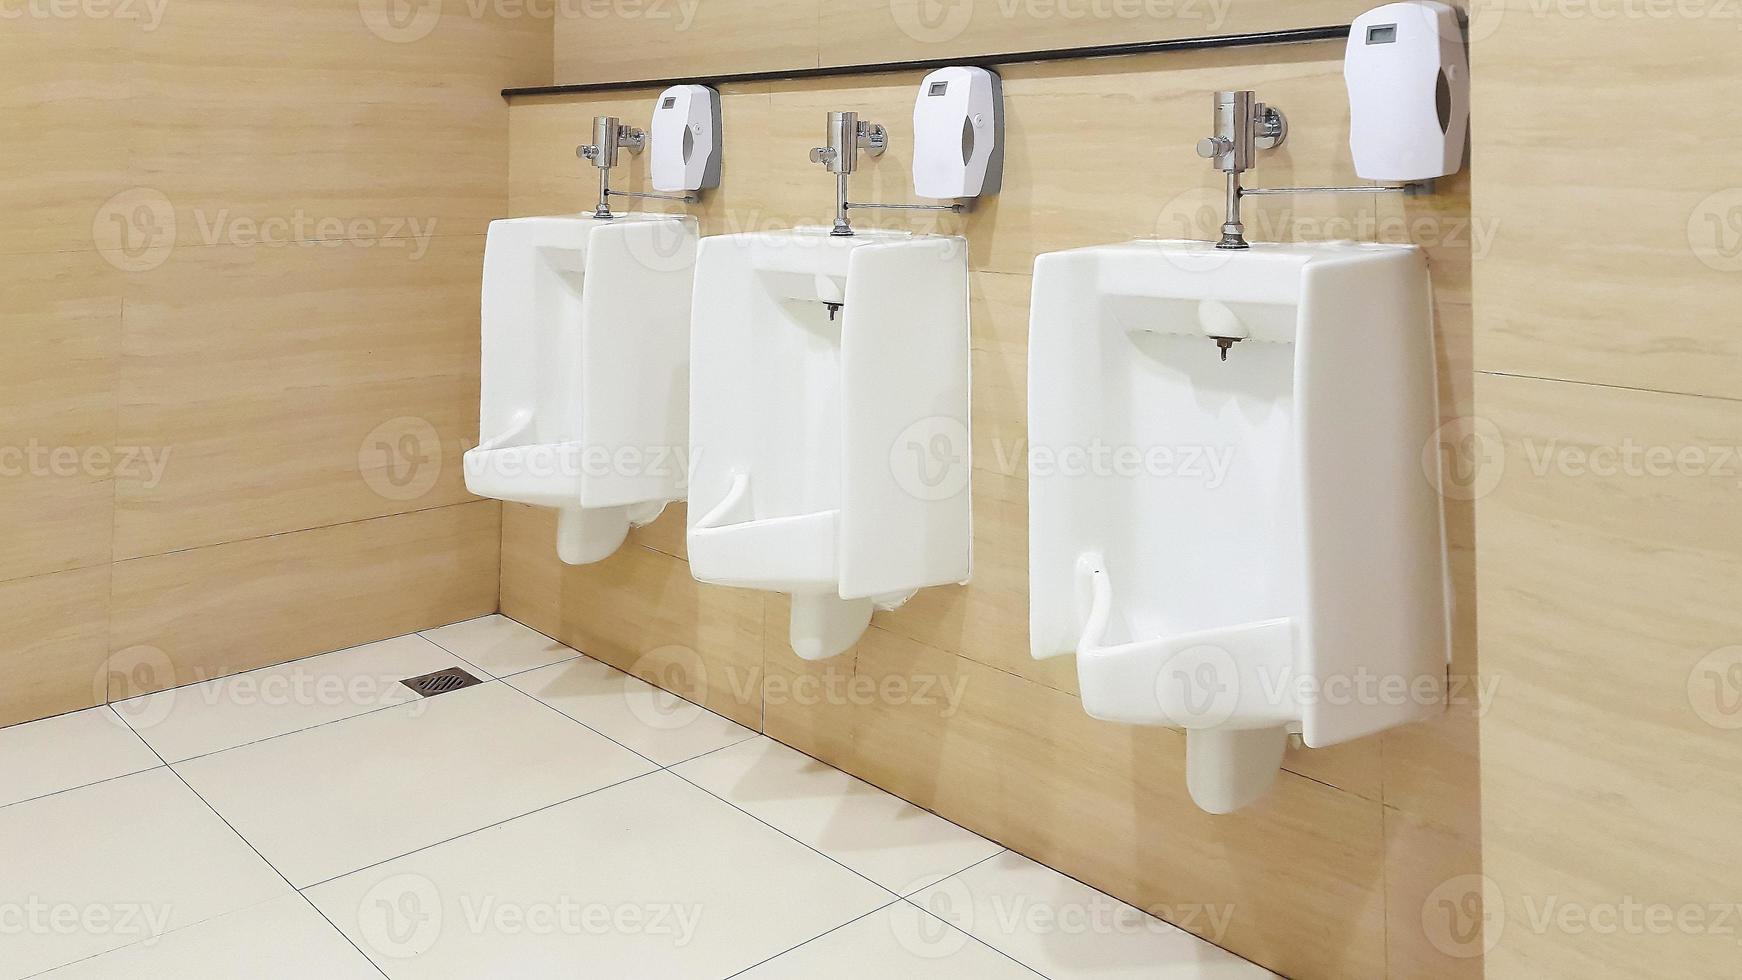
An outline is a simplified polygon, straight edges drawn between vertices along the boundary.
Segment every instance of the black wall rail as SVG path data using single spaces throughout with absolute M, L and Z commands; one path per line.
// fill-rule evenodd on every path
M 504 98 L 531 96 L 580 94 L 633 89 L 660 88 L 681 84 L 715 85 L 755 81 L 786 80 L 926 70 L 958 65 L 992 68 L 1005 65 L 1096 58 L 1120 57 L 1155 53 L 1343 40 L 1349 35 L 1350 25 L 1344 25 L 1242 34 L 1108 44 L 931 59 L 772 70 L 680 78 L 626 80 L 503 89 Z

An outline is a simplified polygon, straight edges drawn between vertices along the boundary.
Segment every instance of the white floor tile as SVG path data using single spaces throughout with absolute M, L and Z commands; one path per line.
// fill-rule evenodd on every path
M 400 681 L 453 666 L 468 667 L 459 657 L 416 635 L 409 635 L 116 703 L 115 708 L 166 761 L 175 762 L 357 715 L 385 706 L 419 700 L 419 696 Z
M 597 661 L 583 657 L 510 677 L 510 684 L 661 765 L 672 765 L 756 736 L 754 731 Z
M 501 615 L 492 615 L 426 631 L 422 635 L 496 677 L 502 677 L 573 658 L 581 653 Z
M 1003 848 L 871 785 L 763 736 L 673 767 L 673 771 L 899 894 L 908 894 L 999 852 Z
M 610 977 L 704 978 L 728 976 L 890 902 L 891 895 L 668 773 L 658 773 L 315 887 L 309 897 L 395 980 Z
M 4 853 L 4 873 L 0 875 L 0 906 L 7 914 L 0 978 L 24 977 L 290 893 L 290 887 L 167 768 L 159 768 L 0 809 L 0 853 Z
M 814 980 L 821 977 L 839 980 L 1035 980 L 1040 976 L 1006 956 L 903 901 L 861 919 L 738 975 L 734 980 Z
M 139 943 L 49 972 L 42 980 L 295 980 L 379 980 L 380 972 L 300 895 L 292 894 L 171 933 L 154 943 Z
M 913 896 L 912 901 L 1053 980 L 1249 980 L 1274 976 L 1269 971 L 1053 870 L 1014 853 L 1008 852 Z M 1202 922 L 1213 931 L 1217 915 L 1229 915 L 1231 910 L 1204 910 Z
M 655 766 L 508 686 L 493 682 L 177 764 L 176 769 L 253 845 L 299 888 L 651 771 Z
M 159 766 L 160 759 L 106 706 L 0 729 L 0 807 Z

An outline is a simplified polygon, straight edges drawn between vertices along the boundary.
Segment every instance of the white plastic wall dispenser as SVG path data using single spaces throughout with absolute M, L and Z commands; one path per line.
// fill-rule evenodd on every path
M 696 277 L 691 362 L 692 449 L 688 552 L 692 574 L 702 582 L 792 593 L 791 646 L 802 658 L 819 659 L 842 653 L 858 641 L 876 605 L 891 609 L 919 588 L 966 581 L 970 562 L 968 294 L 965 239 L 869 231 L 838 238 L 822 228 L 706 238 L 701 243 Z
M 1031 641 L 1035 658 L 1076 653 L 1082 704 L 1097 719 L 1186 729 L 1187 787 L 1199 807 L 1221 814 L 1251 803 L 1272 783 L 1292 732 L 1310 748 L 1336 744 L 1440 712 L 1450 643 L 1446 556 L 1436 472 L 1424 472 L 1423 452 L 1438 424 L 1429 281 L 1425 260 L 1414 247 L 1354 244 L 1254 244 L 1249 251 L 1220 251 L 1208 243 L 1144 241 L 1040 255 L 1035 264 L 1029 350 Z
M 565 563 L 581 564 L 599 561 L 617 550 L 631 525 L 653 521 L 667 502 L 684 499 L 687 442 L 689 323 L 698 226 L 688 217 L 629 213 L 606 221 L 587 216 L 533 217 L 492 221 L 487 238 L 483 277 L 480 445 L 464 455 L 467 489 L 478 496 L 558 509 L 558 554 Z
M 690 84 L 673 86 L 663 91 L 657 99 L 651 119 L 651 183 L 656 190 L 670 192 L 692 191 L 718 187 L 720 180 L 722 138 L 720 99 L 718 91 L 706 86 Z
M 1000 77 L 984 68 L 956 66 L 936 69 L 923 78 L 915 103 L 913 118 L 915 136 L 912 169 L 915 193 L 922 197 L 938 199 L 971 198 L 999 190 L 1003 166 L 1003 108 Z
M 1365 179 L 1399 182 L 1423 181 L 1453 174 L 1462 169 L 1470 111 L 1470 83 L 1467 47 L 1456 9 L 1436 0 L 1411 0 L 1378 7 L 1355 18 L 1345 56 L 1345 77 L 1351 104 L 1350 144 L 1356 172 Z

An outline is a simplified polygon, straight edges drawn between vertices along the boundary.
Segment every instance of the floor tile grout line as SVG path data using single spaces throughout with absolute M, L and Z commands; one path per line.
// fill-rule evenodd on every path
M 380 705 L 346 716 L 321 722 L 301 728 L 281 732 L 181 759 L 166 764 L 172 767 L 209 758 L 232 751 L 273 741 L 362 718 L 393 709 L 426 703 L 431 698 L 423 697 L 414 697 L 409 700 Z M 457 694 L 486 687 L 492 684 L 501 683 L 497 678 L 480 679 L 480 683 L 446 692 L 443 694 Z
M 204 924 L 234 913 L 252 909 L 291 894 L 300 894 L 293 883 L 259 851 L 257 847 L 237 830 L 232 823 L 207 800 L 171 765 L 162 759 L 162 755 L 148 743 L 144 744 L 159 759 L 162 765 L 142 772 L 155 772 L 162 769 L 167 771 L 203 805 L 239 840 L 269 869 L 281 879 L 290 891 L 252 904 L 227 910 L 196 922 L 191 922 L 165 933 L 178 932 Z M 142 939 L 113 949 L 103 951 L 92 956 L 57 965 L 44 973 L 63 968 L 72 964 L 135 946 L 146 940 Z
M 23 799 L 0 805 L 0 812 L 13 807 L 35 802 L 102 785 L 166 768 L 167 764 L 159 764 L 141 769 L 108 777 Z
M 107 710 L 110 715 L 110 721 L 126 732 L 133 735 L 159 762 L 159 766 L 150 766 L 106 777 L 17 800 L 0 804 L 0 811 L 13 806 L 47 798 L 151 771 L 166 765 L 162 758 L 113 708 L 112 704 L 105 703 L 29 722 L 21 723 L 18 727 L 40 721 L 48 721 L 85 712 Z
M 567 657 L 549 664 L 544 664 L 520 670 L 507 674 L 498 674 L 485 668 L 481 664 L 475 664 L 474 668 L 492 679 L 505 680 L 509 677 L 516 676 L 560 663 L 564 663 L 586 655 L 553 639 L 553 641 L 558 643 L 576 655 L 572 657 Z M 416 632 L 411 634 L 405 634 L 409 636 L 416 636 L 430 643 L 444 652 L 461 659 L 463 663 L 471 663 L 465 659 L 463 654 L 450 648 L 428 634 L 453 626 L 462 625 L 466 623 L 476 622 L 489 616 L 472 619 Z M 490 616 L 500 616 L 500 613 L 494 613 Z
M 824 852 L 807 842 L 761 818 L 728 799 L 673 770 L 670 774 L 702 792 L 716 799 L 760 824 L 787 838 L 869 883 L 900 900 L 901 896 L 898 893 L 845 864 L 838 859 Z
M 173 692 L 182 691 L 208 684 L 228 682 L 254 674 L 310 662 L 319 659 L 358 651 L 375 645 L 413 637 L 417 637 L 433 644 L 445 654 L 460 659 L 462 664 L 482 671 L 455 653 L 423 636 L 421 632 L 412 632 L 286 660 L 224 675 L 197 680 L 167 688 L 106 702 L 109 707 Z
M 752 729 L 735 721 L 697 701 L 646 680 L 631 672 L 623 669 L 584 651 L 579 650 L 560 639 L 510 617 L 498 611 L 497 615 L 506 620 L 547 638 L 567 649 L 574 650 L 580 657 L 592 660 L 618 672 L 634 678 L 648 685 L 727 720 L 760 734 L 766 734 L 759 729 Z M 534 670 L 543 668 L 531 668 Z M 567 658 L 572 660 L 577 658 Z
M 998 844 L 999 850 L 993 854 L 976 861 L 960 870 L 944 876 L 901 897 L 905 900 L 911 901 L 911 897 L 924 891 L 935 888 L 945 882 L 960 876 L 977 867 L 1008 853 L 1012 853 L 1008 848 Z
M 972 864 L 902 897 L 900 901 L 913 907 L 919 912 L 932 918 L 1012 962 L 1035 975 L 1051 980 L 1050 975 L 1010 953 L 943 918 L 914 900 L 920 893 L 937 887 L 1005 854 L 1016 853 L 1001 845 L 1001 849 L 996 853 Z
M 324 885 L 345 877 L 365 871 L 404 857 L 424 851 L 429 849 L 458 841 L 484 831 L 499 827 L 511 822 L 530 816 L 555 807 L 574 802 L 605 790 L 624 785 L 631 782 L 661 773 L 666 773 L 674 766 L 681 765 L 685 763 L 723 749 L 733 747 L 732 746 L 723 746 L 705 753 L 663 766 L 652 760 L 630 750 L 626 746 L 622 746 L 628 751 L 657 768 L 621 780 L 598 787 L 573 797 L 547 804 L 525 812 L 508 817 L 496 822 L 463 833 L 449 838 L 416 848 L 412 850 L 383 859 L 364 866 L 311 884 L 298 889 L 300 891 L 304 891 Z M 609 739 L 605 736 L 576 719 L 557 709 L 551 708 L 556 713 L 572 723 L 580 726 Z M 532 700 L 544 705 L 544 703 L 535 697 L 510 685 L 506 685 L 505 681 L 498 679 L 485 683 L 501 683 L 513 690 L 515 690 Z M 679 779 L 685 783 L 692 786 L 717 799 L 719 798 L 714 794 L 675 773 L 670 774 Z M 755 738 L 763 736 L 753 733 L 752 735 L 732 744 L 737 745 Z M 753 815 L 747 813 L 745 814 L 765 826 L 770 826 Z M 898 901 L 901 896 L 897 895 L 885 887 L 883 890 L 893 895 Z M 721 800 L 741 812 L 745 812 L 728 801 Z M 776 828 L 771 828 L 785 836 L 790 837 L 791 835 L 786 834 Z M 807 847 L 802 841 L 796 841 Z M 481 684 L 474 687 L 478 687 L 485 686 Z M 169 766 L 173 771 L 173 764 Z M 880 884 L 876 887 L 883 888 Z M 550 708 L 549 704 L 544 706 Z M 873 881 L 872 884 L 877 885 Z M 829 860 L 833 861 L 832 857 Z
M 281 878 L 291 891 L 297 891 L 296 887 L 282 871 L 262 854 L 256 845 L 245 836 L 219 811 L 171 765 L 166 764 L 166 768 L 239 839 L 268 867 Z
M 257 847 L 235 828 L 233 824 L 195 789 L 191 785 L 181 773 L 175 769 L 175 765 L 168 762 L 163 757 L 150 743 L 145 741 L 138 731 L 124 721 L 112 707 L 106 705 L 103 707 L 109 707 L 111 713 L 116 715 L 116 720 L 121 722 L 125 728 L 139 740 L 150 751 L 161 761 L 162 767 L 170 770 L 180 782 L 216 816 L 224 823 L 226 827 L 240 839 L 269 867 L 294 891 L 313 907 L 317 913 L 345 938 L 350 945 L 376 968 L 377 972 L 383 972 L 379 966 L 351 941 L 349 936 L 345 936 L 342 930 L 338 930 L 338 927 L 327 918 L 306 894 L 307 890 L 348 875 L 355 874 L 403 857 L 444 844 L 453 842 L 486 830 L 529 816 L 547 809 L 580 799 L 606 789 L 639 779 L 645 776 L 653 775 L 658 772 L 666 772 L 679 765 L 705 757 L 751 740 L 758 737 L 768 737 L 765 735 L 761 735 L 752 731 L 746 738 L 738 740 L 728 745 L 722 746 L 694 756 L 668 764 L 663 765 L 638 753 L 602 732 L 600 732 L 576 718 L 558 709 L 539 698 L 507 682 L 508 678 L 533 671 L 583 658 L 593 659 L 584 654 L 578 653 L 577 657 L 572 658 L 518 672 L 514 674 L 499 676 L 491 675 L 492 679 L 484 683 L 501 682 L 507 687 L 552 711 L 572 722 L 579 725 L 622 748 L 656 768 L 651 771 L 594 789 L 584 794 L 534 809 L 476 829 L 460 835 L 400 854 L 346 873 L 300 888 L 290 881 L 287 876 L 261 854 Z M 748 811 L 729 800 L 674 771 L 672 775 L 685 783 L 718 800 L 734 810 L 745 815 L 757 823 L 798 844 L 837 866 L 859 877 L 892 897 L 891 901 L 858 917 L 817 936 L 811 938 L 769 958 L 773 959 L 816 940 L 867 916 L 905 902 L 924 914 L 931 915 L 928 911 L 911 901 L 911 896 L 900 894 L 884 886 L 802 840 Z M 235 746 L 216 752 L 205 754 L 210 755 L 247 745 L 257 744 L 262 741 L 267 741 L 287 735 L 307 731 L 340 721 L 344 721 L 370 714 L 393 707 L 400 707 L 408 703 L 419 703 L 415 701 L 410 702 L 401 702 L 372 709 L 358 715 L 354 715 L 301 729 L 276 735 Z M 1000 846 L 1000 850 L 965 867 L 942 877 L 936 882 L 915 890 L 913 894 L 917 894 L 927 888 L 935 887 L 937 884 L 955 877 L 986 861 L 991 860 L 1009 850 Z M 417 634 L 405 634 L 406 636 L 417 635 L 437 648 L 470 666 L 472 665 L 458 654 L 444 647 L 418 632 Z M 600 663 L 613 672 L 622 674 L 627 677 L 634 677 L 634 675 L 599 661 L 594 661 Z M 182 763 L 207 756 L 198 756 L 183 760 L 177 760 Z M 1023 964 L 1011 957 L 1010 958 L 1024 968 L 1032 970 L 1027 964 Z M 1002 955 L 1009 956 L 994 947 L 989 947 Z M 753 969 L 759 963 L 745 969 Z M 697 705 L 704 710 L 709 710 L 703 706 Z M 138 773 L 125 774 L 128 775 L 137 775 Z M 339 653 L 345 650 L 333 651 Z M 143 772 L 152 770 L 140 770 Z M 974 938 L 978 939 L 969 935 L 969 938 Z M 116 778 L 126 778 L 121 776 Z M 485 686 L 481 684 L 476 686 Z M 951 826 L 960 826 L 955 824 Z
M 909 897 L 904 897 L 901 902 L 911 906 L 921 914 L 930 917 L 951 930 L 961 933 L 969 940 L 976 943 L 1014 963 L 1022 969 L 1048 980 L 1052 980 L 1051 976 L 1043 972 L 1036 967 L 1020 959 L 1013 954 L 996 946 L 919 905 Z
M 497 680 L 508 688 L 594 734 L 629 752 L 638 758 L 655 767 L 657 771 L 662 771 L 668 767 L 634 750 L 627 745 L 596 729 L 577 718 L 545 702 L 536 696 L 511 684 L 505 679 Z
M 552 802 L 462 833 L 406 851 L 298 888 L 298 892 L 306 892 L 346 877 L 364 872 L 407 857 L 470 837 L 578 800 L 658 774 L 665 770 L 651 770 L 597 787 L 575 796 Z
M 899 897 L 894 900 L 853 917 L 803 941 L 727 975 L 723 980 L 731 980 L 757 968 L 851 926 L 869 917 L 898 905 L 901 901 Z
M 388 976 L 379 964 L 365 952 L 341 929 L 326 914 L 306 893 L 299 890 L 295 894 L 304 902 L 318 915 L 366 961 L 373 968 L 384 978 Z
M 415 637 L 424 641 L 442 653 L 459 661 L 460 665 L 479 675 L 483 675 L 492 679 L 501 679 L 481 666 L 469 660 L 459 653 L 449 649 L 426 635 L 424 630 L 389 639 L 400 639 L 410 637 Z

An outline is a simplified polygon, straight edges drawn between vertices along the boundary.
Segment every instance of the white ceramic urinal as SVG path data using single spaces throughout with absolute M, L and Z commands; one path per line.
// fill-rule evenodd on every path
M 680 216 L 625 214 L 605 221 L 584 215 L 497 220 L 489 226 L 483 275 L 481 445 L 465 454 L 466 487 L 474 495 L 558 509 L 558 554 L 569 565 L 596 562 L 615 552 L 631 527 L 654 520 L 667 502 L 685 499 L 688 410 L 687 370 L 690 305 L 697 237 L 695 220 Z
M 710 238 L 700 243 L 692 331 L 692 436 L 688 552 L 693 575 L 703 582 L 792 593 L 791 644 L 799 656 L 817 660 L 844 652 L 862 635 L 875 606 L 892 607 L 921 587 L 965 581 L 970 571 L 968 308 L 964 239 L 871 231 L 837 238 L 818 228 Z
M 1218 814 L 1245 806 L 1270 787 L 1292 733 L 1310 747 L 1328 746 L 1439 712 L 1449 651 L 1449 610 L 1441 507 L 1421 452 L 1438 423 L 1427 265 L 1413 246 L 1256 244 L 1248 251 L 1220 251 L 1205 243 L 1148 241 L 1041 255 L 1035 264 L 1030 343 L 1031 640 L 1035 657 L 1076 653 L 1084 709 L 1099 719 L 1186 729 L 1188 787 L 1198 806 Z

